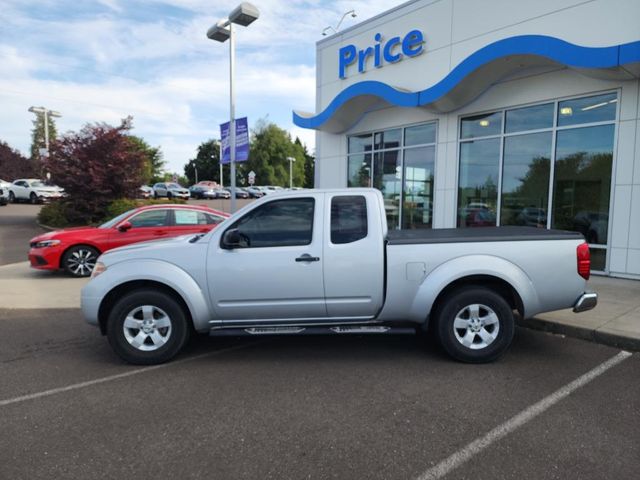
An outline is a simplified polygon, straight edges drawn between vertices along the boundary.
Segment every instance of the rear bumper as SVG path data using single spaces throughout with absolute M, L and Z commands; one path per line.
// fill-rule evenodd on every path
M 573 312 L 578 313 L 590 310 L 596 307 L 598 295 L 594 292 L 584 292 L 577 300 L 573 308 Z

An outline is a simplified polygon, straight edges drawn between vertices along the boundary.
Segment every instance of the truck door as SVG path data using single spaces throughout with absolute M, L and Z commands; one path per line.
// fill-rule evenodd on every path
M 384 248 L 382 219 L 376 197 L 372 194 L 328 194 L 326 196 L 324 255 L 324 273 L 325 295 L 328 316 L 335 318 L 369 318 L 374 317 L 384 302 Z
M 211 299 L 217 318 L 224 320 L 245 320 L 249 321 L 276 319 L 293 320 L 327 319 L 324 299 L 322 249 L 322 213 L 324 209 L 324 194 L 309 194 L 304 196 L 275 199 L 259 206 L 244 215 L 221 233 L 221 239 L 228 230 L 237 229 L 241 239 L 241 246 L 232 249 L 224 248 L 222 240 L 218 240 L 209 250 L 207 273 Z

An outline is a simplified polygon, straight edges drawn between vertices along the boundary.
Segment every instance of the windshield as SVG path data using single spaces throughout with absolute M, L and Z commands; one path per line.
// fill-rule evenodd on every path
M 168 188 L 183 188 L 178 184 L 174 183 L 170 183 L 168 186 Z
M 45 187 L 46 185 L 41 181 L 34 181 L 30 183 L 31 188 L 32 187 Z
M 132 209 L 128 211 L 117 216 L 103 224 L 98 227 L 99 228 L 111 228 L 118 224 L 119 223 L 125 218 L 126 218 L 130 215 L 136 210 Z

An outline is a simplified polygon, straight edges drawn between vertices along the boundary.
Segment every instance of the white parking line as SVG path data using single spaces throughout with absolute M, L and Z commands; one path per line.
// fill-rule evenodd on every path
M 524 410 L 504 423 L 495 428 L 485 435 L 477 439 L 422 474 L 417 480 L 435 480 L 443 477 L 466 462 L 489 446 L 525 424 L 578 389 L 584 386 L 608 370 L 632 355 L 630 352 L 622 351 L 615 356 L 599 365 L 590 371 Z
M 0 408 L 8 405 L 49 396 L 112 381 L 155 370 L 195 360 L 206 357 L 250 347 L 266 341 L 264 340 L 247 344 L 239 345 L 202 354 L 169 363 L 145 367 L 109 376 L 56 388 L 30 394 L 20 396 L 0 401 Z

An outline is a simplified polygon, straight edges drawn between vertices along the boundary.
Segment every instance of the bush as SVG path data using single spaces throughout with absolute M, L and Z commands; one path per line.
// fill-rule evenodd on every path
M 84 217 L 78 214 L 73 202 L 68 200 L 61 200 L 43 206 L 38 215 L 38 223 L 55 228 L 61 228 L 86 225 Z M 170 200 L 164 199 L 120 199 L 110 202 L 106 208 L 105 214 L 93 224 L 101 224 L 120 214 L 132 209 L 142 206 L 148 205 L 172 203 L 179 204 L 184 204 L 185 200 L 175 199 Z

